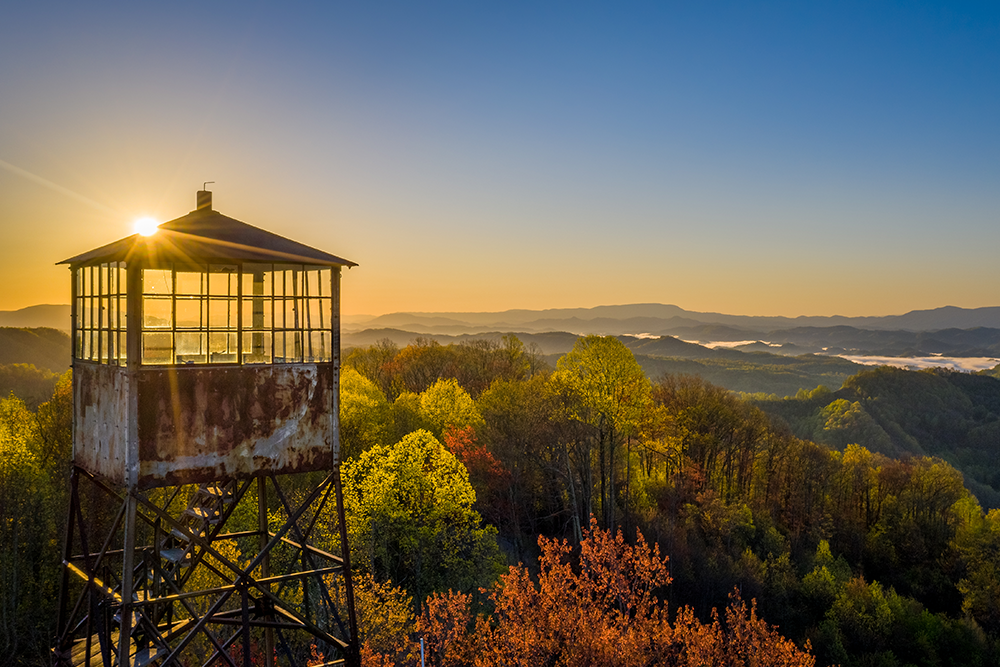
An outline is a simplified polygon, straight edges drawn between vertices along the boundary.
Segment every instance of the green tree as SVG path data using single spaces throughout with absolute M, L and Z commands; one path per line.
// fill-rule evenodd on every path
M 420 395 L 420 415 L 423 421 L 437 438 L 441 438 L 448 427 L 460 429 L 468 427 L 478 428 L 484 422 L 471 396 L 453 379 L 439 379 Z
M 344 459 L 356 456 L 362 452 L 376 445 L 389 443 L 393 434 L 393 421 L 392 408 L 382 391 L 375 383 L 352 368 L 346 368 L 341 377 L 340 414 L 342 455 Z
M 631 351 L 615 337 L 587 336 L 578 339 L 571 351 L 558 360 L 554 381 L 564 386 L 575 400 L 571 411 L 572 417 L 593 427 L 596 433 L 596 452 L 600 477 L 600 500 L 606 528 L 610 529 L 615 523 L 616 473 L 616 457 L 622 444 L 637 432 L 643 414 L 650 401 L 650 384 Z
M 396 388 L 394 384 L 394 370 L 393 361 L 399 353 L 399 347 L 388 338 L 383 338 L 371 346 L 352 349 L 348 354 L 344 363 L 345 368 L 352 368 L 376 384 L 389 400 L 394 400 L 396 393 Z
M 556 531 L 562 527 L 566 511 L 570 510 L 575 523 L 584 521 L 587 515 L 575 500 L 576 490 L 570 471 L 566 443 L 567 423 L 561 419 L 551 386 L 544 374 L 536 374 L 526 381 L 497 380 L 479 397 L 477 404 L 484 420 L 480 438 L 508 471 L 505 502 L 493 510 L 506 510 L 506 516 L 497 512 L 496 517 L 502 534 L 511 541 L 519 559 L 526 556 L 524 550 L 529 549 L 543 528 Z
M 981 512 L 970 513 L 970 520 L 961 528 L 956 536 L 955 542 L 963 557 L 966 564 L 967 574 L 958 582 L 958 588 L 963 597 L 962 610 L 985 628 L 994 633 L 1000 632 L 1000 510 L 992 510 L 984 516 Z
M 481 526 L 481 517 L 473 508 L 475 495 L 464 466 L 428 431 L 415 431 L 393 446 L 376 446 L 343 465 L 344 496 L 352 554 L 360 569 L 373 575 L 377 581 L 390 580 L 407 590 L 417 600 L 423 600 L 429 593 L 451 588 L 472 591 L 490 584 L 498 575 L 503 565 L 494 528 Z
M 64 510 L 64 481 L 62 473 L 67 460 L 47 461 L 43 459 L 38 419 L 19 398 L 12 397 L 0 400 L 0 649 L 11 664 L 41 664 L 48 661 L 47 651 L 51 635 L 58 589 L 59 545 L 58 514 Z M 53 447 L 53 454 L 65 456 L 65 448 Z
M 888 435 L 857 401 L 851 402 L 844 399 L 836 399 L 820 410 L 821 426 L 814 435 L 816 441 L 841 449 L 852 443 L 865 443 L 870 448 L 884 452 L 891 452 L 894 448 L 892 441 Z

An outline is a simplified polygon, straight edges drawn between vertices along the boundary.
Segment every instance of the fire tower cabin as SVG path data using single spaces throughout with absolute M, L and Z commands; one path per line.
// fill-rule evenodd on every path
M 212 209 L 211 192 L 199 191 L 197 210 L 164 224 L 151 236 L 134 235 L 64 261 L 73 273 L 73 320 L 74 464 L 122 488 L 137 489 L 247 477 L 265 473 L 279 474 L 329 469 L 338 461 L 339 287 L 341 268 L 354 263 L 230 218 Z

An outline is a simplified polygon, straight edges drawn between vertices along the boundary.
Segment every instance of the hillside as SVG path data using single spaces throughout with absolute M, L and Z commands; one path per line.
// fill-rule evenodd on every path
M 768 394 L 778 396 L 792 396 L 801 390 L 807 390 L 821 385 L 830 386 L 839 386 L 860 368 L 857 364 L 837 357 L 810 355 L 791 357 L 759 352 L 726 351 L 730 354 L 701 358 L 671 358 L 636 354 L 636 359 L 649 377 L 653 379 L 665 374 L 695 375 L 715 385 L 737 392 L 752 394 Z
M 970 374 L 942 370 L 912 371 L 883 367 L 864 371 L 847 379 L 840 390 L 781 400 L 764 400 L 756 402 L 763 410 L 784 420 L 797 436 L 841 449 L 851 443 L 892 457 L 935 456 L 944 459 L 964 474 L 966 486 L 976 495 L 984 507 L 1000 508 L 1000 379 L 986 374 Z
M 713 349 L 668 336 L 649 338 L 618 336 L 618 340 L 631 350 L 648 377 L 654 379 L 664 374 L 683 374 L 696 375 L 717 385 L 736 392 L 772 394 L 779 396 L 795 395 L 801 389 L 808 390 L 820 385 L 839 387 L 846 379 L 861 369 L 860 365 L 838 357 L 808 354 L 792 356 L 762 351 L 746 351 L 724 348 Z M 420 338 L 446 345 L 485 339 L 499 339 L 503 334 L 499 332 L 455 336 L 440 334 L 422 335 L 395 329 L 376 329 L 343 335 L 344 348 L 369 346 L 386 338 L 401 348 Z M 529 348 L 533 347 L 553 368 L 559 357 L 571 350 L 579 336 L 566 332 L 529 333 L 517 332 L 516 336 Z
M 70 367 L 71 357 L 70 337 L 66 332 L 50 328 L 20 328 L 0 327 L 0 365 L 19 364 L 27 364 L 56 373 L 61 373 Z

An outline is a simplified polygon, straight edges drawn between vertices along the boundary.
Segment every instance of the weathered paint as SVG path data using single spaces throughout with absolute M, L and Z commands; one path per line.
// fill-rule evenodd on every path
M 128 414 L 127 405 L 129 386 L 128 374 L 124 368 L 99 364 L 75 362 L 73 369 L 74 409 L 74 462 L 81 467 L 118 485 L 125 484 L 126 453 L 128 444 Z
M 329 469 L 334 459 L 333 444 L 329 426 L 329 416 L 333 406 L 334 381 L 332 364 L 312 364 L 193 368 L 143 369 L 138 374 L 138 408 L 139 486 L 144 488 L 255 475 L 260 472 L 289 473 Z
M 332 363 L 313 364 L 212 367 L 139 368 L 132 387 L 137 393 L 136 456 L 139 464 L 137 487 L 145 488 L 252 476 L 261 472 L 290 473 L 329 469 L 335 458 L 330 416 L 334 406 L 335 380 Z M 84 371 L 74 374 L 77 390 L 75 460 L 78 465 L 118 485 L 126 481 L 128 375 L 123 369 L 89 364 L 77 364 Z

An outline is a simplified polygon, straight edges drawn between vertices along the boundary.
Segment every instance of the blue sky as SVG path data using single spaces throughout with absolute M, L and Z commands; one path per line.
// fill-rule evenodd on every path
M 357 261 L 344 280 L 345 313 L 568 307 L 641 302 L 673 303 L 694 310 L 767 315 L 881 315 L 946 305 L 999 306 L 1000 266 L 1000 6 L 993 3 L 759 3 L 427 2 L 38 4 L 3 9 L 0 31 L 0 310 L 68 300 L 69 280 L 61 259 L 127 235 L 137 216 L 171 219 L 189 211 L 202 181 L 212 181 L 218 211 Z

